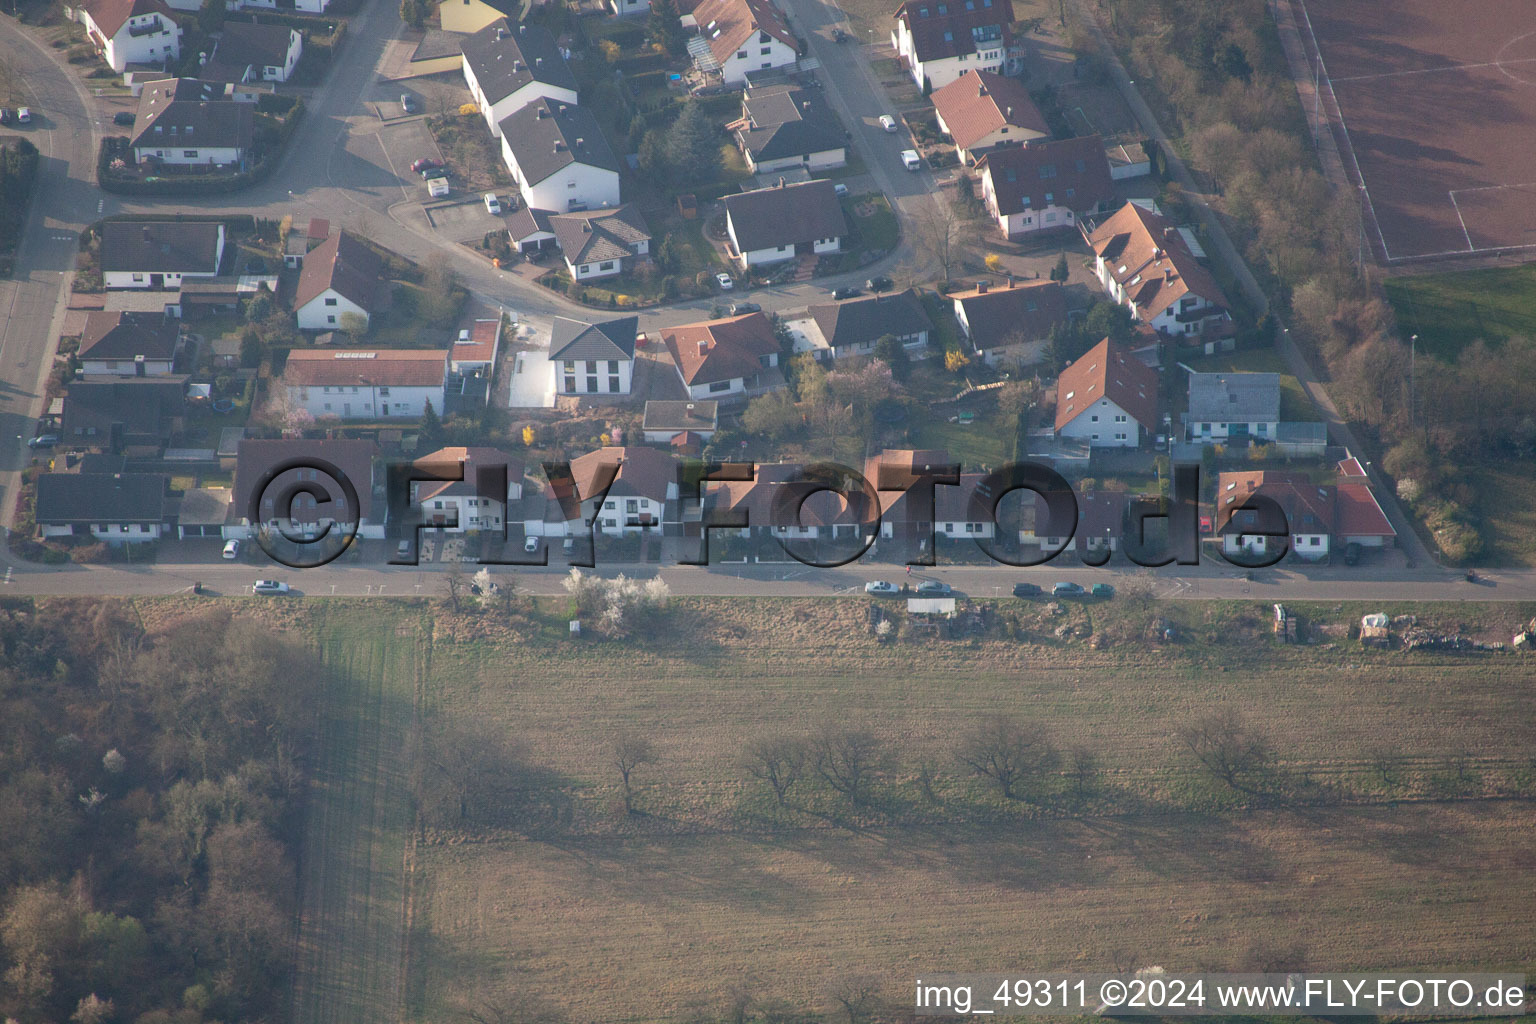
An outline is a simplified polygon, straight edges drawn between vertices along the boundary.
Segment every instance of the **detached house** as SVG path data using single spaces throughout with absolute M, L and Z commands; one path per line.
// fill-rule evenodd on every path
M 846 165 L 846 138 L 842 128 L 817 91 L 780 84 L 748 90 L 744 93 L 741 118 L 728 127 L 732 129 L 749 168 L 758 175 L 799 166 L 812 173 Z
M 1138 447 L 1141 431 L 1154 431 L 1157 425 L 1158 379 L 1156 372 L 1124 349 L 1106 338 L 1062 371 L 1057 383 L 1055 431 L 1057 437 L 1085 441 L 1092 447 Z
M 530 208 L 558 212 L 617 206 L 620 201 L 619 165 L 593 113 L 572 103 L 540 98 L 519 109 L 500 123 L 502 156 L 517 185 L 524 203 Z
M 912 359 L 926 358 L 928 341 L 933 325 L 916 293 L 909 289 L 901 292 L 809 306 L 807 319 L 793 321 L 786 325 L 791 333 L 795 352 L 809 352 L 819 360 L 871 355 L 880 339 L 888 335 L 898 339 Z
M 1126 305 L 1135 319 L 1164 334 L 1194 340 L 1212 328 L 1223 330 L 1230 326 L 1229 301 L 1211 273 L 1196 260 L 1173 221 L 1131 202 L 1084 235 L 1095 254 L 1095 271 L 1106 293 L 1115 301 Z
M 503 17 L 464 40 L 462 46 L 462 69 L 467 86 L 494 138 L 500 138 L 501 122 L 521 108 L 540 98 L 573 105 L 578 101 L 577 83 L 552 35 L 544 27 L 523 23 L 515 26 Z
M 90 312 L 87 316 L 78 351 L 83 374 L 87 376 L 159 376 L 172 373 L 174 361 L 181 342 L 179 325 L 162 314 L 127 312 Z
M 429 402 L 436 411 L 443 411 L 448 352 L 437 349 L 416 350 L 296 349 L 290 352 L 280 381 L 293 408 L 307 410 L 315 419 L 372 420 L 391 418 L 419 418 Z
M 643 414 L 642 431 L 646 443 L 681 445 L 686 442 L 701 446 L 709 441 L 719 429 L 718 401 L 646 401 Z
M 743 269 L 805 256 L 840 252 L 842 238 L 847 232 L 847 223 L 831 181 L 819 180 L 788 185 L 781 180 L 777 186 L 728 195 L 723 200 L 726 211 L 726 228 L 737 260 Z
M 62 438 L 67 445 L 119 454 L 156 457 L 184 425 L 186 410 L 186 376 L 94 378 L 72 383 L 63 403 Z
M 284 25 L 253 24 L 239 21 L 225 22 L 213 54 L 201 74 L 206 79 L 244 83 L 261 82 L 287 82 L 294 72 L 302 53 L 302 36 L 299 31 Z
M 154 161 L 166 165 L 244 168 L 255 139 L 253 104 L 228 99 L 222 84 L 186 78 L 169 78 L 146 83 L 140 96 L 134 136 L 131 143 L 136 162 Z
M 1335 513 L 1334 488 L 1313 484 L 1305 474 L 1269 471 L 1246 471 L 1219 474 L 1215 501 L 1215 525 L 1225 555 L 1245 554 L 1261 556 L 1272 553 L 1269 538 L 1248 532 L 1261 526 L 1255 512 L 1242 510 L 1242 506 L 1256 493 L 1274 500 L 1284 510 L 1290 531 L 1288 539 L 1291 552 L 1303 560 L 1316 561 L 1326 558 L 1331 550 Z
M 546 484 L 541 516 L 528 518 L 524 523 L 525 535 L 549 537 L 581 536 L 588 528 L 586 518 L 594 512 L 588 503 L 596 498 L 601 469 L 606 466 L 616 468 L 616 473 L 602 503 L 596 510 L 597 528 L 609 536 L 662 533 L 669 511 L 675 512 L 679 492 L 676 476 L 677 464 L 669 454 L 653 448 L 632 446 L 602 448 L 571 460 L 572 481 L 583 505 L 581 521 L 566 521 L 558 494 Z
M 458 446 L 444 448 L 414 461 L 415 466 L 443 475 L 461 474 L 463 479 L 456 481 L 416 481 L 411 484 L 413 504 L 419 507 L 424 521 L 434 527 L 452 533 L 500 532 L 505 528 L 508 505 L 521 500 L 523 493 L 523 466 L 512 463 L 506 453 L 491 447 L 469 447 Z M 507 491 L 501 495 L 481 495 L 479 485 L 482 467 L 505 467 Z
M 1250 372 L 1246 373 L 1190 373 L 1188 382 L 1187 409 L 1184 418 L 1187 440 L 1192 443 L 1252 444 L 1274 442 L 1279 435 L 1281 392 L 1279 374 Z
M 718 73 L 726 85 L 743 83 L 748 72 L 782 67 L 796 63 L 799 56 L 799 40 L 793 35 L 783 15 L 770 0 L 703 0 L 694 8 L 692 16 L 700 34 L 690 42 L 689 49 L 696 67 L 708 74 Z
M 93 0 L 76 9 L 76 18 L 84 27 L 91 43 L 113 71 L 122 72 L 131 64 L 161 64 L 179 59 L 181 31 L 170 7 L 162 0 Z
M 224 222 L 152 221 L 148 222 L 106 221 L 101 226 L 100 263 L 104 286 L 108 289 L 179 289 L 184 280 L 216 277 L 223 257 L 226 236 Z
M 1054 327 L 1067 319 L 1066 292 L 1057 281 L 1034 281 L 1017 285 L 1010 280 L 1005 288 L 981 281 L 970 291 L 951 294 L 954 313 L 962 331 L 980 358 L 991 366 L 1006 361 L 1027 365 L 1043 360 Z
M 780 345 L 771 323 L 765 315 L 760 312 L 663 329 L 661 333 L 663 342 L 672 356 L 680 378 L 690 397 L 697 400 L 754 396 L 784 386 L 785 380 L 779 365 Z
M 161 537 L 166 515 L 168 478 L 163 474 L 45 473 L 36 479 L 35 520 L 43 537 L 89 537 L 114 545 L 155 541 Z
M 650 238 L 647 226 L 638 208 L 630 203 L 611 208 L 550 215 L 547 221 L 574 280 L 587 280 L 617 275 L 627 271 L 635 259 L 648 255 Z
M 1049 137 L 1050 129 L 1021 81 L 988 71 L 967 70 L 959 78 L 933 93 L 931 98 L 940 130 L 951 137 L 962 163 L 974 163 L 988 152 L 1001 147 L 1018 146 Z
M 978 164 L 982 185 L 982 196 L 989 213 L 1004 235 L 1012 239 L 1028 236 L 1036 232 L 1076 227 L 1081 217 L 1107 211 L 1116 198 L 1111 173 L 1101 140 L 1096 136 L 1054 142 L 1038 141 L 1021 148 L 995 149 L 985 155 Z
M 553 321 L 549 357 L 556 376 L 556 392 L 561 395 L 626 395 L 630 393 L 638 318 L 633 316 L 592 324 L 557 316 Z
M 896 26 L 891 35 L 892 45 L 921 90 L 937 90 L 949 85 L 967 71 L 977 70 L 993 72 L 1003 71 L 1008 63 L 1014 17 L 1011 0 L 909 0 L 896 10 Z
M 345 231 L 338 231 L 306 254 L 295 292 L 294 307 L 300 330 L 330 330 L 341 326 L 341 316 L 347 313 L 357 314 L 367 322 L 381 291 L 382 260 L 372 249 Z

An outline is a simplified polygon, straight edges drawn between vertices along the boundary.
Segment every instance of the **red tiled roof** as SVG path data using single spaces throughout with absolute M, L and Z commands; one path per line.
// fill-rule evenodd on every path
M 429 387 L 441 386 L 445 375 L 447 352 L 439 349 L 421 350 L 370 350 L 342 349 L 338 350 L 294 350 L 289 353 L 281 381 L 288 386 L 405 386 Z
M 1336 532 L 1342 536 L 1367 536 L 1396 537 L 1396 531 L 1391 525 L 1370 487 L 1362 480 L 1352 480 L 1338 483 L 1335 487 L 1335 506 L 1334 523 Z
M 971 70 L 932 94 L 931 100 L 936 111 L 957 146 L 966 150 L 990 134 L 1006 126 L 1022 130 L 1009 135 L 1020 141 L 1049 135 L 1050 131 L 1043 116 L 1030 98 L 1028 91 L 1020 81 L 989 72 Z
M 162 0 L 93 0 L 84 5 L 84 9 L 107 39 L 112 39 L 129 18 L 157 13 L 174 22 L 174 11 Z
M 662 338 L 678 367 L 684 381 L 689 385 L 710 383 L 738 378 L 751 378 L 764 368 L 758 358 L 779 352 L 780 346 L 771 324 L 763 313 L 750 314 L 662 329 Z
M 1060 141 L 1034 141 L 1023 147 L 1011 147 L 990 151 L 978 164 L 979 171 L 987 178 L 999 212 L 1009 214 L 1030 210 L 1043 210 L 1053 205 L 1077 211 L 1090 210 L 1115 197 L 1114 187 L 1102 140 L 1096 135 Z
M 799 44 L 783 16 L 770 0 L 703 0 L 694 9 L 693 14 L 701 35 L 708 43 L 715 58 L 723 65 L 754 33 L 761 31 L 777 39 L 798 52 Z
M 1056 429 L 1060 430 L 1101 399 L 1108 398 L 1146 429 L 1155 427 L 1157 420 L 1158 380 L 1157 373 L 1106 337 L 1061 373 L 1057 386 Z
M 895 13 L 896 18 L 905 22 L 913 40 L 913 48 L 918 60 L 925 62 L 977 52 L 972 30 L 981 27 L 997 26 L 1000 30 L 999 47 L 1006 47 L 1012 44 L 1011 26 L 1015 19 L 1011 0 L 908 0 Z
M 1089 237 L 1089 244 L 1133 301 L 1142 320 L 1151 320 L 1187 295 L 1195 295 L 1223 307 L 1228 306 L 1228 300 L 1215 278 L 1193 256 L 1173 222 L 1134 203 L 1128 203 L 1102 223 Z

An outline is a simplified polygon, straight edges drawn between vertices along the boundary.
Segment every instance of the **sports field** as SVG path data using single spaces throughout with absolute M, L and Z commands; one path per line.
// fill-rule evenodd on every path
M 1366 198 L 1368 228 L 1387 261 L 1510 251 L 1536 254 L 1536 30 L 1528 0 L 1398 0 L 1297 0 L 1302 34 L 1345 165 Z

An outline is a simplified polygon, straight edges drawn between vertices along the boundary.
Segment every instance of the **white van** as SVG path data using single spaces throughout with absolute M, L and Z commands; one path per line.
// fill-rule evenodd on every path
M 906 169 L 910 171 L 915 171 L 920 170 L 922 163 L 918 153 L 914 150 L 909 149 L 901 152 L 901 159 Z
M 450 187 L 446 178 L 442 177 L 428 179 L 428 184 L 429 196 L 432 198 L 441 198 L 450 195 Z

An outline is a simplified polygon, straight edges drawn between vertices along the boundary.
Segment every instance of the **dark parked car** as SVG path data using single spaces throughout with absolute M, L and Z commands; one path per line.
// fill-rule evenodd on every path
M 890 277 L 881 275 L 874 277 L 866 281 L 865 287 L 872 292 L 878 293 L 893 289 L 893 282 Z
M 402 94 L 400 98 L 400 103 L 404 112 L 408 114 L 415 113 L 417 109 L 417 105 L 413 97 L 408 94 Z
M 114 114 L 113 119 L 114 124 L 122 126 L 130 126 L 135 123 L 136 117 L 132 112 L 123 111 Z
M 922 596 L 929 597 L 944 597 L 952 594 L 952 589 L 950 585 L 936 580 L 928 580 L 921 583 L 917 588 L 917 593 Z
M 853 286 L 845 286 L 832 289 L 830 295 L 835 300 L 840 300 L 859 296 L 863 293 L 860 288 Z
M 762 307 L 758 304 L 749 302 L 739 302 L 730 304 L 730 311 L 731 315 L 741 315 L 760 312 Z
M 1085 592 L 1083 587 L 1075 583 L 1062 581 L 1055 584 L 1052 589 L 1052 595 L 1055 597 L 1074 597 L 1083 595 Z
M 1012 589 L 1013 596 L 1021 598 L 1035 597 L 1041 595 L 1042 591 L 1038 585 L 1030 583 L 1016 583 Z
M 1091 586 L 1090 593 L 1092 597 L 1107 599 L 1114 597 L 1115 589 L 1111 584 L 1103 583 L 1096 583 Z
M 52 434 L 44 434 L 31 438 L 27 443 L 30 448 L 51 448 L 55 446 L 59 443 L 59 439 L 58 435 Z
M 427 157 L 423 157 L 414 161 L 411 165 L 412 172 L 419 173 L 429 168 L 438 167 L 443 166 L 443 162 L 435 158 Z
M 420 173 L 423 180 L 430 180 L 434 178 L 444 178 L 448 177 L 448 172 L 442 165 L 434 165 L 423 169 Z
M 1344 560 L 1346 565 L 1352 566 L 1357 565 L 1363 552 L 1362 546 L 1356 542 L 1351 542 L 1346 545 L 1344 553 Z
M 9 108 L 0 107 L 0 124 L 10 124 L 12 119 L 12 114 Z

